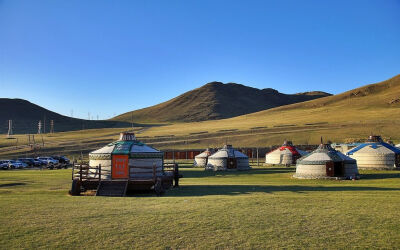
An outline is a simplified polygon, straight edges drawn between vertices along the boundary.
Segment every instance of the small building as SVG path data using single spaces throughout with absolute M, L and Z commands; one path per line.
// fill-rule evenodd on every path
M 161 177 L 163 174 L 163 152 L 157 150 L 137 140 L 134 133 L 129 133 L 125 132 L 120 134 L 119 140 L 111 143 L 99 149 L 89 153 L 89 166 L 93 167 L 101 165 L 102 179 L 139 179 L 152 177 L 153 166 L 155 167 L 156 175 Z
M 248 156 L 233 148 L 232 145 L 226 145 L 221 149 L 220 149 L 215 153 L 208 157 L 208 162 L 206 166 L 206 170 L 212 170 L 216 171 L 225 170 L 248 170 L 252 168 L 250 168 Z
M 204 169 L 207 165 L 209 156 L 210 156 L 215 152 L 214 149 L 207 148 L 205 151 L 195 156 L 194 165 L 196 167 L 204 167 Z
M 163 153 L 137 140 L 134 133 L 126 132 L 120 134 L 119 140 L 111 143 L 89 154 L 89 165 L 74 165 L 72 171 L 72 186 L 70 192 L 71 195 L 79 195 L 82 190 L 96 190 L 96 196 L 125 196 L 127 191 L 140 190 L 153 190 L 159 195 L 163 194 L 166 189 L 170 188 L 175 180 L 175 186 L 179 186 L 179 180 L 182 176 L 179 173 L 178 165 L 174 164 L 170 167 L 174 169 L 165 170 L 166 166 L 163 162 Z
M 400 160 L 400 149 L 397 148 L 387 143 L 383 142 L 382 137 L 378 136 L 371 135 L 365 144 L 363 143 L 349 151 L 347 153 L 348 156 L 356 160 L 358 165 L 359 169 L 392 169 L 399 166 Z
M 297 160 L 296 171 L 295 178 L 314 179 L 323 179 L 336 178 L 345 179 L 350 178 L 352 179 L 359 178 L 359 174 L 356 160 L 353 159 L 345 155 L 340 152 L 335 150 L 328 144 L 321 144 L 316 150 L 305 156 Z
M 290 141 L 285 141 L 282 146 L 266 154 L 265 158 L 265 162 L 266 164 L 277 165 L 289 165 L 296 164 L 297 159 L 298 159 L 307 154 L 308 154 L 308 152 L 300 150 L 293 146 L 292 142 Z

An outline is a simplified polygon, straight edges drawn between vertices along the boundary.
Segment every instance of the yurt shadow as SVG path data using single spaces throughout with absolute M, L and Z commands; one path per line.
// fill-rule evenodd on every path
M 19 186 L 27 185 L 27 183 L 23 182 L 12 182 L 14 183 L 10 183 L 0 184 L 0 188 L 10 187 Z
M 365 174 L 361 173 L 362 177 L 362 179 L 392 179 L 396 178 L 400 179 L 400 172 L 398 173 L 383 173 Z
M 182 173 L 185 179 L 188 178 L 201 178 L 223 176 L 240 176 L 244 175 L 273 174 L 281 174 L 286 173 L 295 172 L 295 168 L 261 168 L 257 169 L 253 169 L 244 171 L 210 171 L 206 170 L 202 171 L 190 171 L 180 170 Z
M 400 188 L 392 188 L 370 187 L 346 186 L 301 186 L 297 185 L 275 186 L 247 185 L 186 185 L 180 187 L 178 192 L 170 192 L 166 194 L 166 196 L 181 197 L 201 196 L 218 195 L 237 195 L 257 193 L 265 193 L 288 192 L 300 193 L 311 192 L 315 192 L 358 191 L 400 191 Z

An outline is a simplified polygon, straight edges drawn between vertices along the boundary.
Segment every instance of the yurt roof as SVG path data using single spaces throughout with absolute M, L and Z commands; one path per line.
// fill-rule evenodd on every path
M 133 133 L 121 133 L 120 139 L 90 153 L 91 155 L 96 154 L 123 154 L 148 153 L 161 154 L 163 153 L 137 140 Z
M 273 152 L 278 153 L 278 152 L 281 153 L 290 153 L 294 155 L 297 155 L 301 153 L 291 144 L 292 143 L 288 144 L 285 142 L 282 146 L 274 150 L 273 150 L 268 153 L 269 154 Z
M 304 156 L 297 161 L 297 164 L 308 165 L 316 165 L 325 164 L 325 163 L 330 161 L 337 162 L 356 163 L 356 160 L 353 159 L 335 150 L 328 144 L 321 144 L 318 148 L 309 154 L 305 156 Z
M 400 154 L 400 149 L 396 147 L 384 142 L 381 140 L 373 141 L 369 140 L 369 142 L 360 144 L 360 145 L 352 149 L 345 154 L 350 155 L 352 155 L 357 152 L 365 152 L 379 154 L 391 154 L 395 153 L 396 154 Z
M 267 155 L 271 153 L 278 154 L 278 153 L 282 154 L 286 154 L 286 153 L 294 155 L 304 155 L 308 154 L 308 152 L 300 150 L 295 147 L 291 141 L 285 141 L 281 147 L 277 148 L 274 150 L 270 151 Z
M 207 149 L 205 151 L 195 156 L 195 158 L 205 158 L 209 156 L 213 153 L 213 150 Z
M 248 158 L 248 156 L 244 154 L 239 151 L 234 149 L 231 145 L 226 145 L 221 149 L 220 149 L 215 153 L 208 158 L 232 158 Z

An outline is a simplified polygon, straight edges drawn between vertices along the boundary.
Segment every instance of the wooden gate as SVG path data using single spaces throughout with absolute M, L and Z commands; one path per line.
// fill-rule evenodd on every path
M 113 155 L 112 158 L 112 179 L 128 179 L 129 175 L 129 156 L 127 155 Z
M 335 171 L 334 171 L 335 169 L 334 162 L 332 161 L 328 162 L 326 162 L 326 175 L 330 177 L 334 177 L 335 175 Z

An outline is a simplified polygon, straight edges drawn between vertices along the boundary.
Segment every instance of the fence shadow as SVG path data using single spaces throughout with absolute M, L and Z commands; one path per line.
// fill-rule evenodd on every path
M 253 169 L 244 171 L 210 171 L 199 169 L 199 171 L 188 171 L 182 170 L 181 173 L 183 174 L 184 178 L 200 178 L 204 177 L 223 176 L 235 176 L 246 175 L 267 174 L 275 174 L 286 173 L 295 172 L 295 168 L 257 168 Z
M 166 196 L 183 197 L 188 196 L 197 196 L 220 195 L 236 195 L 256 193 L 295 192 L 293 193 L 314 192 L 345 191 L 400 191 L 400 188 L 391 188 L 369 187 L 345 186 L 303 186 L 295 185 L 273 186 L 249 185 L 185 185 L 176 190 L 169 190 L 166 194 Z

